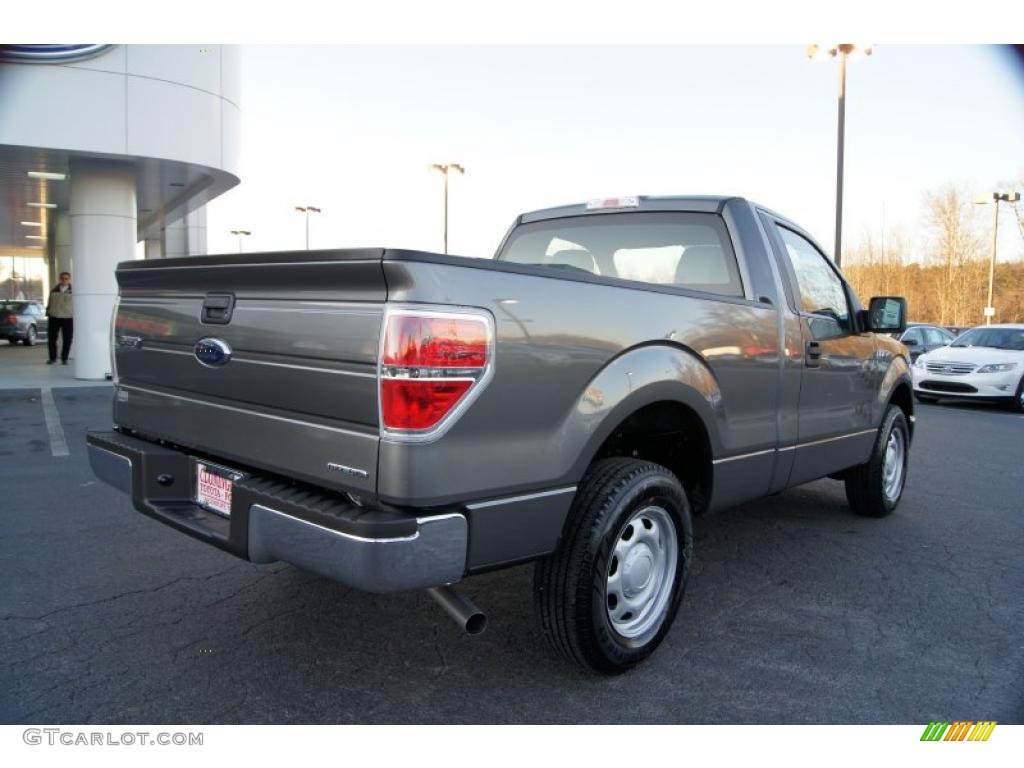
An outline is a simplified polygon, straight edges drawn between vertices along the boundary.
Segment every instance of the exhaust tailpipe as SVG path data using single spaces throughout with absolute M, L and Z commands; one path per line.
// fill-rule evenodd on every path
M 453 620 L 469 635 L 477 635 L 483 632 L 486 627 L 487 621 L 486 615 L 469 599 L 448 586 L 434 587 L 427 590 L 430 595 Z

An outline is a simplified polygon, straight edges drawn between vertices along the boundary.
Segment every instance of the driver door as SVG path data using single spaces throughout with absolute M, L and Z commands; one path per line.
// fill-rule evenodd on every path
M 872 334 L 857 332 L 855 310 L 844 280 L 834 265 L 808 237 L 775 219 L 773 228 L 774 240 L 792 287 L 801 326 L 803 362 L 799 403 L 797 444 L 786 449 L 795 451 L 789 485 L 795 485 L 827 475 L 866 461 L 876 436 L 872 421 L 873 402 L 879 385 L 874 364 L 876 343 Z

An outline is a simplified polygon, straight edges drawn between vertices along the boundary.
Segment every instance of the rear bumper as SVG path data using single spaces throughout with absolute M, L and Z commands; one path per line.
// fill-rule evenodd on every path
M 96 477 L 130 496 L 137 510 L 180 531 L 256 563 L 284 561 L 359 589 L 376 593 L 433 587 L 458 581 L 465 575 L 468 543 L 468 525 L 465 515 L 456 510 L 419 517 L 411 514 L 365 507 L 341 496 L 291 485 L 250 472 L 235 484 L 230 518 L 223 517 L 194 503 L 191 493 L 194 483 L 194 457 L 185 452 L 113 432 L 92 432 L 87 436 L 90 462 Z

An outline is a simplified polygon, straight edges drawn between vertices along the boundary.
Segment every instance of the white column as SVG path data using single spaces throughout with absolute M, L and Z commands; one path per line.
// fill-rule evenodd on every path
M 186 219 L 188 243 L 188 255 L 193 256 L 207 255 L 206 207 L 202 206 L 188 214 Z
M 144 258 L 147 260 L 163 258 L 162 242 L 161 239 L 155 238 L 147 238 L 144 242 Z
M 70 183 L 70 214 L 72 235 L 74 332 L 73 352 L 76 379 L 102 380 L 110 370 L 110 325 L 117 289 L 115 270 L 117 262 L 135 259 L 137 224 L 135 174 L 131 165 L 104 161 L 81 161 L 72 163 Z
M 72 269 L 73 264 L 72 257 L 72 231 L 70 215 L 64 212 L 59 212 L 56 217 L 55 228 L 55 281 L 59 280 L 59 274 L 65 271 L 73 274 Z
M 183 218 L 166 224 L 163 233 L 163 255 L 168 258 L 179 257 L 183 257 L 188 255 L 188 234 L 184 217 Z

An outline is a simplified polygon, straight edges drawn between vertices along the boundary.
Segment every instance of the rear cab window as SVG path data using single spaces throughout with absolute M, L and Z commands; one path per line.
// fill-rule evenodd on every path
M 515 229 L 497 257 L 501 261 L 547 267 L 554 269 L 583 271 L 590 274 L 655 285 L 672 286 L 727 296 L 743 297 L 743 287 L 735 255 L 722 218 L 712 213 L 670 212 L 629 212 L 586 215 L 524 223 Z

